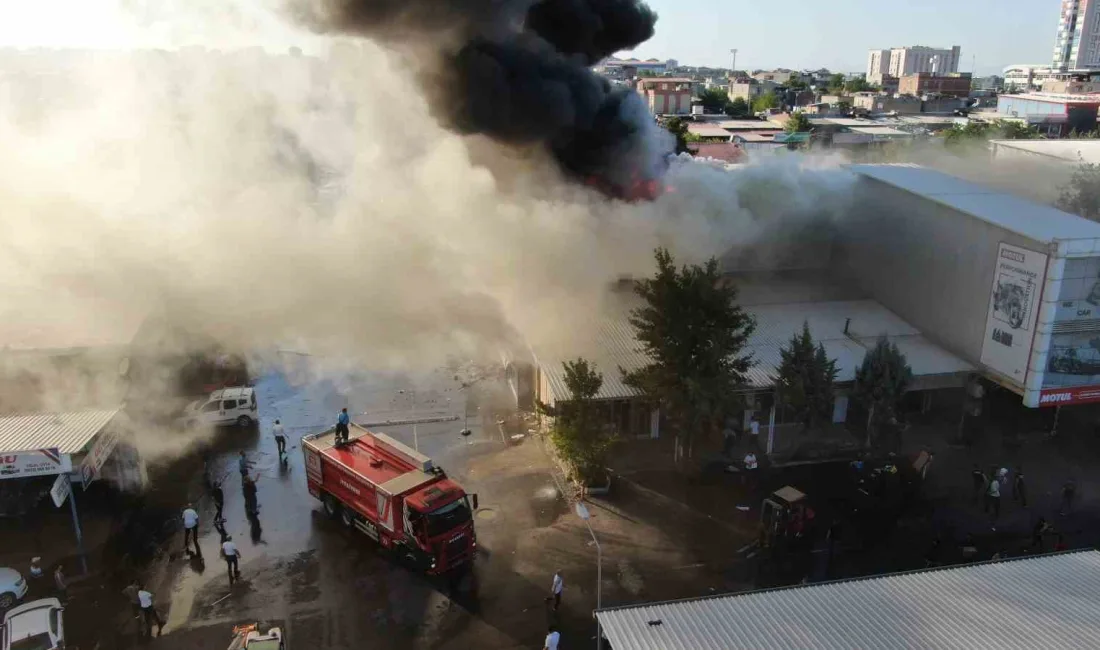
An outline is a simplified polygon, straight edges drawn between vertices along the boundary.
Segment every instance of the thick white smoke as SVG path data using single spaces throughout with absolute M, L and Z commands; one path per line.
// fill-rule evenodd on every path
M 61 52 L 4 52 L 0 59 L 0 138 L 5 151 L 0 163 L 0 345 L 21 348 L 77 346 L 129 341 L 144 316 L 167 307 L 173 323 L 214 337 L 230 349 L 246 351 L 286 347 L 339 357 L 374 368 L 428 365 L 448 356 L 484 357 L 517 340 L 560 351 L 587 341 L 586 320 L 600 308 L 609 282 L 624 274 L 649 274 L 654 246 L 668 246 L 683 262 L 698 261 L 760 237 L 840 206 L 849 182 L 833 163 L 791 158 L 733 172 L 676 160 L 665 179 L 673 190 L 653 203 L 618 203 L 562 179 L 553 162 L 540 152 L 506 149 L 480 138 L 456 136 L 434 122 L 405 61 L 368 42 L 340 42 L 320 57 L 265 53 L 257 49 L 100 52 L 93 56 Z

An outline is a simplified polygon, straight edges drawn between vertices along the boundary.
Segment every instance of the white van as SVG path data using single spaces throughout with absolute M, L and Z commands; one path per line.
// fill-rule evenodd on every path
M 205 399 L 192 402 L 187 408 L 183 418 L 186 426 L 212 426 L 236 424 L 242 427 L 249 426 L 258 420 L 258 411 L 255 390 L 251 387 L 231 387 L 214 391 Z

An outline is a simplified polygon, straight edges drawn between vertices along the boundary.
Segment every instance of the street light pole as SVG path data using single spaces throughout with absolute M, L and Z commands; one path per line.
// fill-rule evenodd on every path
M 575 507 L 577 515 L 583 520 L 597 550 L 597 610 L 601 609 L 602 605 L 602 550 L 598 540 L 589 522 L 590 514 L 586 506 L 581 502 L 577 502 Z M 602 649 L 601 626 L 597 616 L 597 650 Z
M 412 412 L 414 441 L 414 449 L 419 452 L 418 441 L 418 431 L 415 412 L 416 404 L 416 389 L 410 389 L 408 390 L 400 390 L 399 393 L 404 395 L 407 391 L 410 394 L 412 402 L 411 408 Z

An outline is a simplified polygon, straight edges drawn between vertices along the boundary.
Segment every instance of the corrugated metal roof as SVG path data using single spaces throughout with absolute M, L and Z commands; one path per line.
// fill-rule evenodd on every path
M 629 322 L 628 309 L 624 309 L 621 313 L 614 314 L 600 320 L 595 326 L 595 345 L 592 347 L 600 352 L 586 357 L 603 376 L 603 384 L 595 399 L 625 399 L 640 396 L 640 391 L 626 385 L 623 381 L 620 368 L 629 371 L 640 368 L 647 363 L 648 356 L 641 351 L 641 345 L 636 339 L 633 327 Z M 556 399 L 562 399 L 569 395 L 564 378 L 563 359 L 539 359 L 539 367 L 550 385 L 551 392 Z
M 0 452 L 14 452 L 57 447 L 61 453 L 76 453 L 82 451 L 92 438 L 110 422 L 118 413 L 119 409 L 56 413 L 38 413 L 0 417 Z
M 842 649 L 965 648 L 1031 649 L 1091 648 L 1100 636 L 1100 551 L 1080 552 L 882 576 L 856 580 L 602 610 L 595 614 L 614 650 Z
M 990 140 L 988 144 L 994 151 L 998 148 L 1013 149 L 1050 158 L 1052 162 L 1059 161 L 1069 164 L 1089 163 L 1093 164 L 1100 163 L 1100 140 L 1090 139 L 1066 139 L 1064 140 Z
M 806 302 L 745 306 L 745 310 L 756 318 L 757 328 L 747 342 L 745 352 L 752 355 L 754 364 L 746 374 L 749 385 L 754 388 L 774 387 L 781 361 L 780 352 L 796 334 L 801 334 L 803 322 L 807 322 L 814 340 L 823 344 L 829 357 L 837 361 L 838 382 L 852 381 L 868 349 L 874 346 L 880 336 L 886 335 L 905 353 L 916 376 L 947 374 L 971 371 L 974 367 L 925 339 L 917 329 L 875 301 L 865 300 Z M 605 381 L 596 399 L 626 399 L 641 394 L 623 383 L 619 367 L 631 370 L 641 367 L 647 362 L 624 310 L 622 314 L 605 318 L 598 326 L 595 347 L 600 353 L 588 357 L 603 375 Z M 561 360 L 540 360 L 540 366 L 556 399 L 568 395 Z M 851 336 L 844 334 L 846 322 Z
M 1029 238 L 1038 243 L 1051 243 L 1063 240 L 1093 240 L 1089 249 L 1100 249 L 1100 224 L 1050 207 L 1045 206 L 937 171 L 911 164 L 883 164 L 879 165 L 852 165 L 847 168 L 856 173 L 929 199 L 1002 228 Z

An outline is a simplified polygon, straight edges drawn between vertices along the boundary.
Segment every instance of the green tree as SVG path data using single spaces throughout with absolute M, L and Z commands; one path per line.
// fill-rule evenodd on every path
M 716 258 L 712 258 L 704 264 L 677 268 L 669 251 L 660 247 L 655 252 L 657 269 L 653 277 L 638 283 L 636 290 L 644 305 L 632 311 L 630 321 L 649 362 L 639 369 L 623 373 L 625 383 L 639 390 L 662 409 L 676 437 L 677 457 L 686 446 L 687 457 L 692 457 L 696 436 L 713 434 L 735 406 L 734 392 L 745 385 L 745 374 L 753 363 L 751 355 L 742 352 L 755 326 L 754 319 L 737 304 L 737 289 L 721 275 Z
M 802 333 L 793 337 L 785 348 L 780 351 L 781 361 L 778 371 L 777 389 L 781 402 L 793 411 L 802 423 L 804 432 L 816 427 L 819 423 L 830 418 L 834 404 L 834 383 L 838 372 L 835 360 L 829 359 L 822 344 L 815 345 L 807 323 L 805 321 Z
M 567 399 L 562 400 L 552 407 L 540 402 L 536 405 L 543 412 L 555 418 L 550 439 L 560 457 L 568 463 L 577 479 L 588 485 L 596 484 L 606 479 L 606 467 L 607 455 L 618 439 L 615 433 L 604 426 L 598 419 L 594 401 L 602 386 L 603 377 L 590 362 L 582 358 L 571 361 L 563 362 L 564 382 L 569 393 Z
M 1082 163 L 1077 168 L 1066 185 L 1060 188 L 1061 192 L 1056 204 L 1058 208 L 1094 221 L 1100 221 L 1100 165 L 1088 163 Z
M 831 93 L 836 94 L 844 91 L 845 84 L 845 75 L 841 73 L 835 73 L 829 77 L 827 88 Z
M 784 128 L 786 133 L 804 133 L 812 130 L 812 124 L 808 117 L 801 111 L 795 111 L 787 121 Z
M 754 113 L 763 111 L 770 109 L 779 107 L 780 103 L 778 96 L 773 92 L 770 91 L 755 97 L 752 103 L 752 108 Z
M 798 91 L 805 90 L 809 88 L 808 84 L 800 79 L 793 79 L 786 84 L 787 88 L 791 90 Z
M 676 137 L 676 148 L 675 153 L 679 154 L 684 153 L 688 153 L 694 155 L 695 152 L 688 147 L 689 137 L 690 136 L 688 122 L 678 117 L 674 117 L 669 119 L 665 128 Z
M 872 87 L 864 77 L 858 77 L 843 83 L 843 90 L 848 93 L 864 92 L 872 89 Z
M 860 367 L 856 371 L 852 397 L 868 410 L 866 446 L 871 446 L 874 429 L 877 423 L 896 416 L 902 398 L 912 380 L 912 372 L 905 357 L 896 346 L 884 336 L 878 340 L 875 347 L 866 353 Z
M 997 120 L 990 122 L 980 122 L 971 120 L 965 126 L 955 125 L 944 131 L 945 145 L 951 147 L 984 146 L 985 142 L 991 139 L 1033 139 L 1039 137 L 1038 129 L 1019 122 L 1006 120 Z
M 703 91 L 699 97 L 707 113 L 721 113 L 729 102 L 728 91 L 722 87 L 714 87 Z
M 737 97 L 727 104 L 725 108 L 726 115 L 732 117 L 745 117 L 751 114 L 750 106 L 743 97 Z

